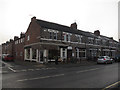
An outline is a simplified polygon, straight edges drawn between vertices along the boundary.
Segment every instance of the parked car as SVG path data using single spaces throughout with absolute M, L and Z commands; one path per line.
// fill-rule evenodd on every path
M 97 64 L 101 63 L 105 63 L 106 64 L 111 63 L 112 64 L 113 63 L 113 59 L 108 56 L 100 56 L 97 60 Z
M 5 55 L 4 57 L 3 55 L 3 60 L 6 61 L 14 61 L 14 59 L 12 55 Z
M 8 55 L 10 54 L 2 54 L 2 60 L 4 60 L 4 58 Z

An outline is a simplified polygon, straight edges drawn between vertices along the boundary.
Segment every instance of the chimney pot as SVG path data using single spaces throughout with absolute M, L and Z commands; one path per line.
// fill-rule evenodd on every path
M 97 36 L 101 35 L 100 34 L 100 32 L 101 31 L 98 30 L 94 31 L 94 34 Z

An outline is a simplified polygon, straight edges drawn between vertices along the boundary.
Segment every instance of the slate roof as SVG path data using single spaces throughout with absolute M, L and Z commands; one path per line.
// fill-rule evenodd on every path
M 90 37 L 96 37 L 92 35 L 88 32 L 87 32 L 80 30 L 76 29 L 63 25 L 55 23 L 42 20 L 37 19 L 37 23 L 42 27 L 51 29 L 65 32 L 77 34 L 84 35 Z
M 46 21 L 44 20 L 36 19 L 38 24 L 42 27 L 45 28 L 56 30 L 65 32 L 77 34 L 82 35 L 89 37 L 91 37 L 95 38 L 93 37 L 97 38 L 99 37 L 95 35 L 93 35 L 95 34 L 90 32 L 79 30 L 80 29 L 75 29 L 67 26 L 55 23 Z M 106 37 L 106 36 L 101 35 L 99 36 L 103 39 L 110 39 L 110 37 Z M 114 39 L 114 41 L 115 41 L 115 40 Z

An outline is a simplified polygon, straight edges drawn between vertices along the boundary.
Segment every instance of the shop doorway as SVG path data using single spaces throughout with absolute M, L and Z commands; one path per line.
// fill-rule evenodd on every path
M 44 59 L 43 61 L 43 50 L 40 50 L 39 53 L 39 62 L 42 63 L 43 63 Z

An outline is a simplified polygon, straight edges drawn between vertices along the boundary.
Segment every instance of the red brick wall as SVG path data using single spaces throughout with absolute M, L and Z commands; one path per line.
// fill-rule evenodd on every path
M 6 44 L 2 44 L 2 54 L 6 54 L 7 53 L 5 48 L 6 46 Z
M 18 42 L 16 45 L 14 42 L 14 56 L 15 60 L 24 60 L 24 43 L 24 39 L 23 42 L 21 42 L 21 39 L 23 39 L 25 38 L 20 38 L 16 40 L 15 39 L 15 43 L 17 40 Z
M 41 27 L 37 24 L 36 20 L 32 20 L 30 23 L 28 28 L 25 34 L 25 45 L 27 45 L 39 42 L 40 40 L 39 36 L 40 38 L 40 31 Z M 27 39 L 29 34 L 30 38 L 29 42 Z
M 12 42 L 7 42 L 7 43 L 2 45 L 2 54 L 8 54 L 13 55 L 14 44 L 13 46 L 14 41 L 10 41 Z

